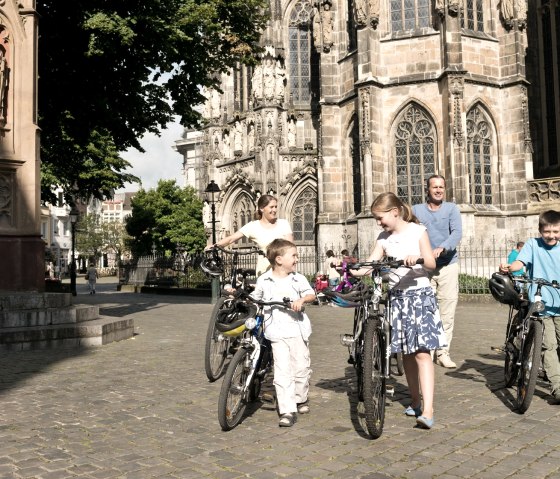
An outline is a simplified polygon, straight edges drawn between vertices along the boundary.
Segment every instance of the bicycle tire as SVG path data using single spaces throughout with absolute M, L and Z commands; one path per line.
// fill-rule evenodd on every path
M 227 299 L 229 298 L 219 297 L 212 311 L 207 331 L 205 349 L 205 369 L 207 378 L 210 382 L 214 382 L 222 375 L 227 357 L 230 344 L 230 340 L 218 332 L 215 326 L 219 310 L 220 311 L 224 306 Z
M 518 349 L 514 344 L 514 340 L 517 336 L 517 333 L 513 331 L 514 326 L 518 321 L 520 313 L 519 311 L 508 323 L 506 331 L 506 335 L 510 335 L 506 339 L 504 350 L 505 350 L 504 370 L 504 383 L 506 388 L 510 388 L 517 382 L 519 374 L 519 366 L 517 363 L 519 353 Z
M 380 327 L 380 321 L 377 319 L 370 319 L 365 323 L 364 341 L 363 376 L 364 398 L 365 420 L 368 432 L 375 440 L 380 437 L 383 431 L 385 412 L 386 390 L 386 379 L 383 372 L 384 339 Z
M 352 357 L 357 377 L 357 393 L 359 402 L 363 402 L 363 351 L 364 331 L 362 330 L 352 347 L 349 347 L 350 358 Z M 357 334 L 359 326 L 363 327 L 363 318 L 365 311 L 363 307 L 359 307 L 355 309 L 354 316 L 354 326 L 353 335 L 355 339 Z M 353 348 L 353 354 L 351 349 L 351 348 Z
M 229 364 L 224 377 L 220 392 L 218 404 L 218 420 L 223 431 L 228 431 L 236 427 L 241 421 L 249 400 L 249 396 L 252 385 L 252 381 L 248 384 L 247 380 L 249 371 L 245 364 L 247 358 L 250 354 L 248 350 L 244 348 L 240 348 L 235 354 Z
M 540 365 L 542 352 L 543 326 L 541 321 L 531 320 L 528 332 L 525 341 L 523 349 L 519 374 L 517 394 L 517 411 L 521 414 L 525 413 L 531 403 L 534 393 Z

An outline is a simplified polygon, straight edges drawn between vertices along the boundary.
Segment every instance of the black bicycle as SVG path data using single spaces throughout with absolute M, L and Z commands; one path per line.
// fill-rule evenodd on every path
M 393 393 L 392 388 L 388 388 L 386 383 L 391 376 L 391 362 L 390 319 L 385 309 L 390 307 L 390 297 L 388 291 L 383 289 L 382 276 L 390 270 L 404 265 L 403 261 L 389 258 L 378 261 L 357 263 L 349 267 L 353 269 L 366 268 L 371 271 L 373 285 L 367 285 L 362 281 L 356 284 L 350 292 L 344 293 L 329 291 L 325 293 L 336 305 L 355 308 L 353 333 L 341 335 L 341 343 L 349 348 L 350 360 L 356 370 L 358 386 L 358 400 L 364 404 L 365 416 L 365 422 L 368 433 L 375 439 L 381 436 L 384 427 L 386 396 Z M 401 355 L 400 370 L 404 370 Z M 424 259 L 419 259 L 417 264 L 422 264 Z
M 280 306 L 290 308 L 290 299 L 286 298 L 281 302 L 266 302 L 253 299 L 247 293 L 240 292 L 236 294 L 237 301 L 243 301 L 247 309 L 245 316 L 240 316 L 226 327 L 233 328 L 243 328 L 243 332 L 240 337 L 239 347 L 229 364 L 223 380 L 218 403 L 218 419 L 222 430 L 227 431 L 232 429 L 240 423 L 249 402 L 255 401 L 259 396 L 262 384 L 271 370 L 273 362 L 271 344 L 264 336 L 263 324 L 264 320 L 263 310 L 265 306 Z
M 505 357 L 504 370 L 504 383 L 507 388 L 517 385 L 516 400 L 517 411 L 521 414 L 527 411 L 532 401 L 541 364 L 542 354 L 543 332 L 542 313 L 545 309 L 541 293 L 542 287 L 548 287 L 560 289 L 560 284 L 556 281 L 551 282 L 543 279 L 530 279 L 523 276 L 513 276 L 509 274 L 494 273 L 489 282 L 489 288 L 495 299 L 502 303 L 510 306 L 504 348 Z M 525 290 L 522 285 L 535 284 L 536 288 L 533 301 L 529 301 Z
M 221 278 L 220 295 L 212 311 L 207 331 L 205 347 L 205 371 L 209 381 L 214 382 L 222 375 L 228 355 L 236 349 L 236 336 L 240 335 L 239 331 L 220 332 L 216 327 L 217 320 L 222 316 L 235 313 L 237 299 L 233 294 L 238 291 L 251 292 L 254 286 L 252 279 L 256 273 L 254 268 L 247 269 L 239 266 L 239 257 L 259 254 L 263 251 L 253 247 L 243 251 L 225 249 L 216 245 L 209 252 L 209 256 L 201 264 L 201 268 L 209 275 Z M 227 267 L 218 252 L 231 256 L 231 262 L 229 266 L 230 275 L 224 275 L 224 271 Z

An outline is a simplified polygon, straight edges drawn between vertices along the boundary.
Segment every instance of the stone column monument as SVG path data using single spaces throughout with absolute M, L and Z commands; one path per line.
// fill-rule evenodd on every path
M 37 123 L 37 53 L 38 19 L 35 0 L 21 0 L 17 2 L 9 1 L 0 1 L 0 198 L 0 291 L 44 291 L 44 256 L 45 244 L 41 237 L 40 212 L 40 182 L 39 129 Z

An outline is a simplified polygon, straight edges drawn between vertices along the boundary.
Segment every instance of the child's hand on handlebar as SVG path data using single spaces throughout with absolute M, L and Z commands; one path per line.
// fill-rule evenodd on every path
M 304 302 L 305 304 L 304 298 L 299 298 L 299 299 L 292 301 L 290 306 L 293 311 L 300 312 L 304 310 Z
M 504 263 L 503 263 L 499 265 L 499 269 L 500 273 L 509 273 L 510 271 L 510 264 Z

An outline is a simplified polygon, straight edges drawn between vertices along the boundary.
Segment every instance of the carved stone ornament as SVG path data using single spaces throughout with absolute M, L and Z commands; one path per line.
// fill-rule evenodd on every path
M 461 2 L 461 0 L 448 0 L 448 9 L 449 13 L 455 16 L 459 15 L 462 7 Z
M 560 200 L 560 178 L 551 178 L 553 179 L 533 180 L 528 182 L 528 194 L 530 202 L 541 203 L 555 202 Z

